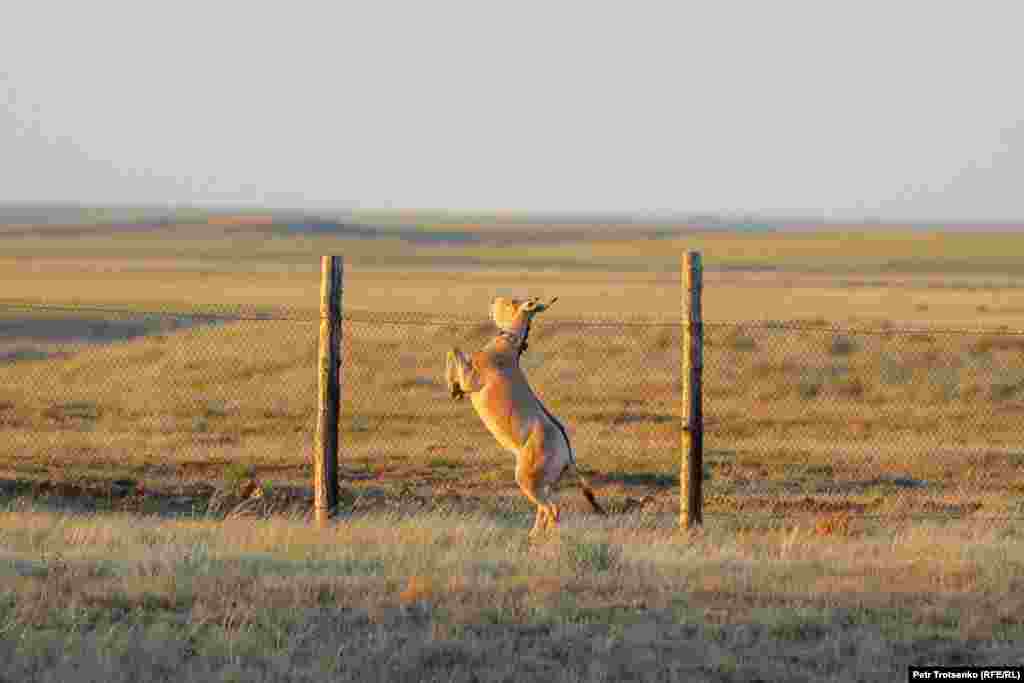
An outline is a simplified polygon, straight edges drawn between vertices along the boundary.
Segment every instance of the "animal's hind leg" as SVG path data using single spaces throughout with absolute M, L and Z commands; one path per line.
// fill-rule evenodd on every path
M 549 502 L 549 528 L 554 529 L 557 525 L 559 521 L 560 515 L 560 510 L 557 504 L 553 502 Z
M 483 387 L 479 374 L 473 366 L 471 360 L 457 348 L 449 350 L 446 359 L 446 381 L 451 397 L 457 400 L 463 398 L 465 394 L 478 391 Z
M 558 518 L 558 507 L 548 501 L 548 488 L 544 480 L 543 430 L 538 428 L 532 432 L 523 449 L 518 455 L 516 464 L 515 479 L 522 492 L 537 508 L 535 523 L 529 535 L 534 536 L 554 526 Z
M 546 517 L 547 517 L 545 509 L 543 506 L 538 506 L 536 510 L 535 522 L 529 534 L 530 537 L 534 537 L 540 534 L 546 529 L 547 525 Z
M 517 465 L 515 475 L 515 479 L 521 491 L 532 504 L 536 505 L 536 511 L 535 522 L 530 532 L 530 537 L 535 536 L 547 528 L 548 522 L 548 507 L 546 503 L 542 498 L 542 493 L 538 490 L 536 478 L 532 476 L 532 473 Z

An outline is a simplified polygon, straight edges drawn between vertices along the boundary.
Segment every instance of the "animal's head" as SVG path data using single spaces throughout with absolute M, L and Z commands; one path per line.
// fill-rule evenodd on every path
M 491 301 L 491 317 L 500 330 L 521 334 L 525 333 L 533 316 L 548 309 L 557 300 L 557 296 L 546 304 L 541 302 L 539 298 L 533 297 L 523 300 L 514 298 L 496 297 Z

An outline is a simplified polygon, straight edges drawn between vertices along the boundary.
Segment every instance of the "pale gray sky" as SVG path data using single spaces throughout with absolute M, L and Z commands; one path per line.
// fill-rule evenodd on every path
M 0 200 L 72 200 L 101 203 L 246 203 L 293 206 L 614 212 L 739 212 L 841 218 L 1024 220 L 1024 38 L 1024 3 L 908 0 L 643 2 L 549 1 L 270 2 L 232 0 L 0 2 Z

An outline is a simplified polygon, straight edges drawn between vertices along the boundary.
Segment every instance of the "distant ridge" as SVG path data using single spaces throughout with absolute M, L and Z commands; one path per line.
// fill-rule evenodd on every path
M 573 233 L 572 228 L 587 228 L 576 232 L 592 237 L 597 232 L 628 231 L 633 237 L 639 233 L 656 238 L 696 231 L 803 232 L 861 232 L 891 229 L 902 230 L 1009 232 L 1024 231 L 1024 220 L 1013 222 L 979 222 L 930 220 L 886 221 L 875 219 L 835 221 L 800 217 L 746 215 L 674 214 L 666 212 L 608 213 L 492 212 L 380 209 L 339 209 L 333 210 L 231 206 L 95 206 L 71 202 L 39 203 L 0 202 L 0 226 L 26 229 L 38 226 L 109 226 L 164 227 L 170 225 L 207 223 L 221 227 L 270 228 L 296 234 L 344 234 L 367 238 L 392 236 L 415 240 L 414 231 L 420 236 L 427 227 L 436 234 L 421 240 L 435 241 L 442 237 L 437 228 L 447 228 L 446 240 L 461 243 L 472 241 L 465 234 L 475 232 L 508 232 L 510 228 L 530 227 L 539 232 Z M 3 230 L 0 234 L 11 234 L 11 230 Z

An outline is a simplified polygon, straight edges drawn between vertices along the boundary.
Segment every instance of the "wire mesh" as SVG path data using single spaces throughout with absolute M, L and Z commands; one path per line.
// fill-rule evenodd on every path
M 941 516 L 1016 517 L 1024 514 L 1024 451 L 1021 447 L 1021 409 L 1024 405 L 1024 372 L 1020 365 L 1024 336 L 1020 332 L 908 329 L 844 329 L 828 326 L 771 323 L 712 325 L 706 328 L 705 412 L 709 445 L 707 498 L 710 511 L 764 511 L 786 515 L 804 511 L 886 516 Z
M 765 323 L 704 323 L 705 514 L 774 517 L 826 513 L 881 516 L 966 516 L 982 518 L 1024 517 L 1024 451 L 1020 417 L 1024 402 L 1024 333 L 1008 331 L 865 329 L 769 322 Z M 318 311 L 151 311 L 14 303 L 0 306 L 0 465 L 17 476 L 117 477 L 123 474 L 205 482 L 229 477 L 241 467 L 258 478 L 308 488 L 315 423 Z M 445 352 L 453 346 L 476 351 L 495 333 L 482 317 L 346 311 L 343 326 L 343 396 L 340 453 L 343 490 L 358 503 L 425 501 L 529 510 L 514 482 L 513 456 L 493 441 L 468 401 L 451 401 L 444 383 Z M 681 420 L 681 327 L 678 321 L 541 318 L 536 320 L 521 364 L 537 396 L 567 426 L 579 464 L 614 511 L 643 499 L 653 510 L 678 511 Z M 586 508 L 579 496 L 566 496 L 564 506 Z
M 346 354 L 345 401 L 342 414 L 345 458 L 372 471 L 414 472 L 409 478 L 428 488 L 432 482 L 462 498 L 470 498 L 487 505 L 527 505 L 514 483 L 514 455 L 498 446 L 468 401 L 452 401 L 444 381 L 445 353 L 454 346 L 470 353 L 480 348 L 496 333 L 493 324 L 479 320 L 473 323 L 405 324 L 402 320 L 386 324 L 350 322 L 346 328 Z M 622 328 L 605 322 L 538 319 L 532 327 L 529 349 L 519 361 L 535 393 L 567 428 L 580 468 L 595 473 L 598 484 L 619 494 L 645 484 L 664 489 L 678 482 L 679 415 L 679 326 L 635 325 L 625 335 Z M 568 499 L 569 509 L 583 505 L 581 496 Z

